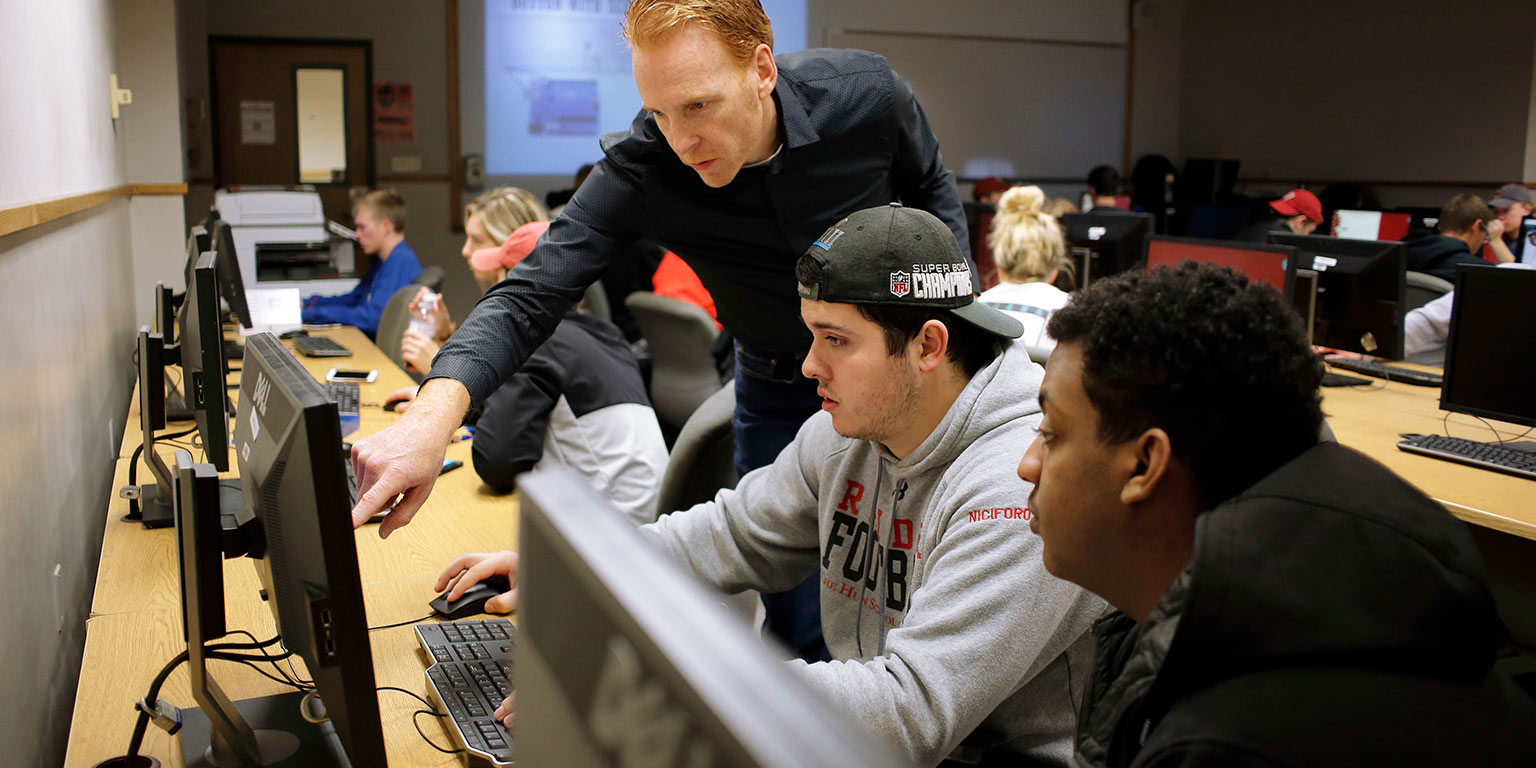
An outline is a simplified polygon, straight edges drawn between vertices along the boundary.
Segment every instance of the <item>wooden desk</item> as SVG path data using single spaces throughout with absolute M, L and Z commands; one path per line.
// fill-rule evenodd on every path
M 106 505 L 105 532 L 65 765 L 87 767 L 125 750 L 136 716 L 132 703 L 143 696 L 158 669 L 182 650 L 179 585 L 173 529 L 146 530 L 140 524 L 121 521 L 128 505 L 115 491 L 127 482 L 129 457 L 140 442 L 135 397 L 117 464 L 112 496 Z M 371 524 L 355 532 L 359 566 L 370 625 L 390 624 L 427 615 L 434 577 L 455 557 L 463 552 L 516 548 L 517 497 L 492 493 L 469 468 L 471 442 L 450 444 L 447 456 L 465 461 L 466 467 L 442 477 L 413 523 L 382 541 Z M 414 382 L 356 328 L 314 333 L 330 336 L 355 352 L 350 358 L 297 358 L 317 379 L 334 366 L 379 370 L 377 382 L 360 386 L 361 428 L 351 439 L 382 430 L 400 417 L 380 408 L 386 394 Z M 421 740 L 409 720 L 420 703 L 402 693 L 379 693 L 386 745 L 392 765 L 459 766 L 462 758 L 436 752 Z M 409 626 L 372 632 L 370 636 L 377 684 L 398 686 L 426 695 L 425 662 Z M 259 585 L 253 561 L 241 558 L 225 561 L 226 596 L 230 627 L 248 630 L 262 639 L 274 635 L 271 609 L 256 597 Z M 281 687 L 241 665 L 216 661 L 213 674 L 229 696 L 235 700 L 283 692 Z M 151 727 L 142 751 L 175 768 L 183 765 L 179 740 Z M 184 666 L 170 677 L 161 697 L 181 707 L 194 706 Z M 421 717 L 422 729 L 443 747 L 452 744 L 436 718 Z M 169 462 L 175 447 L 157 444 L 157 449 Z M 139 480 L 144 483 L 147 470 L 140 463 Z M 167 432 L 192 426 L 176 423 Z M 230 383 L 238 382 L 239 372 L 231 372 Z
M 1438 406 L 1439 389 L 1382 381 L 1370 387 L 1340 387 L 1324 389 L 1323 410 L 1339 442 L 1362 452 L 1394 471 L 1468 523 L 1536 540 L 1536 481 L 1405 452 L 1395 447 L 1402 433 L 1441 434 L 1449 425 L 1449 435 L 1482 441 L 1514 438 L 1527 430 L 1502 422 L 1487 422 L 1462 414 L 1445 414 Z M 1488 423 L 1498 430 L 1490 433 Z

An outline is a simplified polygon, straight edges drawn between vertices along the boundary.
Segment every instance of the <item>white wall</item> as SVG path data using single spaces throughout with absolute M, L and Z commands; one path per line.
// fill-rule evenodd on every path
M 0 740 L 7 765 L 56 765 L 62 762 L 113 468 L 132 385 L 131 341 L 134 324 L 132 203 L 120 200 L 0 238 L 0 284 L 9 288 L 0 308 L 0 327 L 10 328 L 0 349 L 13 377 L 0 404 L 0 532 L 0 577 L 8 596 L 0 601 L 0 675 L 12 693 L 0 704 Z M 128 123 L 111 124 L 107 93 L 108 73 L 118 70 L 117 17 L 124 13 L 147 13 L 146 24 L 171 24 L 169 0 L 123 3 L 112 0 L 59 0 L 49 3 L 1 3 L 0 98 L 8 107 L 0 112 L 0 208 L 114 188 L 128 181 Z M 160 95 L 126 80 L 142 103 L 156 104 Z M 174 173 L 155 182 L 178 181 L 180 169 L 173 135 L 168 156 L 177 162 Z M 146 160 L 163 155 L 152 141 L 141 146 Z
M 1284 4 L 1189 0 L 1183 34 L 1180 147 L 1181 155 L 1240 157 L 1244 177 L 1510 181 L 1522 176 L 1526 165 L 1533 54 L 1536 49 L 1536 3 L 1475 0 L 1449 4 L 1432 0 L 1294 0 Z

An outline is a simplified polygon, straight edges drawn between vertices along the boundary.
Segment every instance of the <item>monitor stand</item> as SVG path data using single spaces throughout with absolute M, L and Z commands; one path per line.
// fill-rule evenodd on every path
M 154 529 L 174 526 L 173 492 L 156 484 L 140 485 L 138 498 L 139 514 L 136 518 L 131 514 L 124 516 L 124 520 L 141 522 L 146 529 Z M 227 522 L 232 521 L 237 513 L 241 511 L 244 506 L 243 492 L 238 478 L 220 480 L 220 511 L 221 519 Z
M 305 720 L 302 713 L 304 693 L 294 692 L 266 697 L 238 701 L 232 703 L 245 723 L 249 723 L 260 751 L 262 768 L 298 768 L 323 767 L 350 768 L 350 763 L 330 721 L 315 725 Z M 211 723 L 201 708 L 182 709 L 183 724 L 180 734 L 186 768 L 211 768 L 240 764 L 230 756 L 213 756 Z
M 165 412 L 165 417 L 168 422 L 180 422 L 193 421 L 195 417 L 193 411 L 179 387 L 175 382 L 167 378 L 164 404 Z

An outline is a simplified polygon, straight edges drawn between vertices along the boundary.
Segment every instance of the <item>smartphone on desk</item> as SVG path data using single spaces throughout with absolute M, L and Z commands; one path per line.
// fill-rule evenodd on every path
M 374 383 L 378 374 L 377 370 L 368 370 L 350 369 L 337 367 L 329 370 L 326 375 L 325 380 L 331 382 Z

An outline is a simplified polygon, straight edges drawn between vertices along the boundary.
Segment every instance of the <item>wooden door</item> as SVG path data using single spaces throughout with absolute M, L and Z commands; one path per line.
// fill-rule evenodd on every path
M 214 138 L 214 173 L 217 186 L 313 184 L 320 194 L 326 216 L 335 221 L 351 224 L 349 188 L 358 185 L 373 186 L 371 42 L 365 41 L 308 40 L 300 39 L 210 37 L 211 95 Z M 341 69 L 344 98 L 345 168 L 336 170 L 328 181 L 300 180 L 298 70 Z

